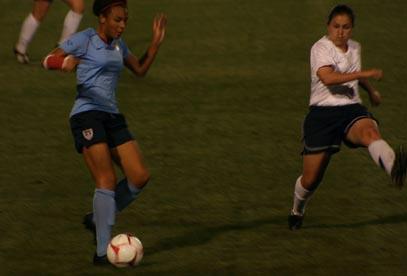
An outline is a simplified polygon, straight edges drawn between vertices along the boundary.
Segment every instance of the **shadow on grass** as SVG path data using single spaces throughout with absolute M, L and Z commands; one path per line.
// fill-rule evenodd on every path
M 407 214 L 397 214 L 399 215 L 395 215 L 376 219 L 363 221 L 359 222 L 350 223 L 336 224 L 326 224 L 308 225 L 304 225 L 303 228 L 306 229 L 325 228 L 329 229 L 330 228 L 359 228 L 368 226 L 381 225 L 394 224 L 407 223 Z
M 186 233 L 181 236 L 170 238 L 164 239 L 160 241 L 154 246 L 148 249 L 149 252 L 147 254 L 151 255 L 159 252 L 166 251 L 174 249 L 200 245 L 208 242 L 218 236 L 225 233 L 233 231 L 242 231 L 251 229 L 270 224 L 283 225 L 285 226 L 287 218 L 280 216 L 267 219 L 261 219 L 248 222 L 242 222 L 231 224 L 216 226 L 202 227 L 198 229 L 195 229 Z

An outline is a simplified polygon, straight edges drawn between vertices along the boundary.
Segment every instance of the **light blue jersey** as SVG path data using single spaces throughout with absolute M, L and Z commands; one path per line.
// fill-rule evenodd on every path
M 124 66 L 123 60 L 127 58 L 129 51 L 126 45 L 122 39 L 113 40 L 110 45 L 106 44 L 92 27 L 73 35 L 59 46 L 66 53 L 74 56 L 80 59 L 80 63 L 77 67 L 77 96 L 73 107 L 70 116 L 82 112 L 92 110 L 97 110 L 112 113 L 119 113 L 116 100 L 116 88 L 120 73 Z

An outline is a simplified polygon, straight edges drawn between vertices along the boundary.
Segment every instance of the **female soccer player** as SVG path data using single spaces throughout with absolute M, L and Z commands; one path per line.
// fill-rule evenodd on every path
M 374 118 L 361 103 L 358 91 L 358 85 L 367 91 L 372 105 L 378 105 L 381 101 L 380 93 L 369 83 L 368 78 L 379 80 L 383 75 L 382 70 L 378 69 L 361 70 L 360 45 L 351 38 L 355 17 L 351 8 L 345 5 L 337 5 L 329 15 L 327 25 L 328 34 L 316 42 L 311 49 L 311 85 L 310 110 L 304 121 L 303 130 L 303 170 L 295 185 L 294 202 L 289 221 L 289 228 L 293 230 L 301 227 L 304 216 L 305 205 L 318 186 L 322 179 L 332 154 L 338 152 L 342 141 L 350 147 L 367 147 L 369 153 L 374 161 L 389 174 L 396 185 L 401 187 L 405 180 L 407 161 L 405 150 L 401 146 L 396 154 L 379 133 L 378 126 Z
M 84 160 L 94 179 L 96 184 L 93 201 L 93 212 L 84 219 L 91 219 L 90 223 L 94 223 L 96 230 L 97 249 L 93 259 L 95 264 L 106 264 L 106 249 L 111 236 L 111 229 L 115 222 L 115 214 L 130 204 L 149 180 L 149 173 L 143 161 L 141 153 L 137 144 L 128 130 L 124 116 L 120 114 L 116 103 L 115 92 L 120 72 L 125 64 L 135 75 L 144 76 L 152 63 L 165 36 L 166 22 L 166 16 L 158 13 L 153 22 L 153 35 L 151 43 L 145 54 L 139 59 L 130 52 L 121 36 L 127 25 L 128 13 L 126 0 L 94 0 L 93 11 L 98 18 L 99 23 L 97 29 L 89 28 L 70 37 L 44 59 L 43 66 L 48 69 L 57 69 L 65 71 L 73 71 L 76 67 L 77 83 L 77 96 L 70 117 L 70 123 L 77 151 L 83 154 Z M 126 177 L 117 184 L 113 163 L 117 163 Z
M 34 0 L 33 8 L 31 13 L 26 17 L 22 25 L 20 33 L 19 38 L 13 50 L 18 62 L 25 64 L 29 63 L 29 58 L 27 54 L 27 49 L 33 38 L 39 26 L 45 17 L 52 3 L 52 0 Z M 63 42 L 66 38 L 75 33 L 78 28 L 81 21 L 84 10 L 84 0 L 63 0 L 70 8 L 68 12 L 65 17 L 62 32 L 59 41 L 59 43 Z

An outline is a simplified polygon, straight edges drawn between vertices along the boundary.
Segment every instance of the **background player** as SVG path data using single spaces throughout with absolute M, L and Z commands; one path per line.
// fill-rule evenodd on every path
M 17 61 L 24 64 L 29 63 L 29 58 L 27 52 L 29 46 L 38 28 L 48 12 L 53 0 L 34 0 L 32 12 L 27 16 L 23 22 L 17 43 L 14 48 L 14 54 L 16 55 Z M 77 31 L 83 15 L 84 9 L 84 0 L 64 0 L 64 2 L 71 8 L 66 15 L 64 20 L 62 32 L 58 43 L 63 42 L 68 37 Z
M 320 183 L 330 160 L 332 154 L 338 152 L 342 141 L 350 147 L 367 147 L 372 159 L 389 174 L 396 185 L 401 187 L 405 181 L 407 161 L 406 153 L 401 146 L 396 155 L 393 150 L 382 138 L 374 118 L 361 103 L 358 91 L 359 84 L 368 93 L 372 105 L 378 105 L 381 101 L 380 93 L 369 83 L 368 78 L 381 79 L 384 73 L 379 69 L 361 70 L 360 45 L 351 39 L 355 18 L 354 14 L 351 8 L 345 5 L 338 5 L 330 13 L 328 19 L 328 34 L 315 43 L 311 50 L 311 86 L 310 109 L 303 126 L 303 140 L 304 144 L 303 157 L 303 172 L 296 182 L 295 187 L 293 208 L 289 217 L 289 228 L 293 230 L 301 227 L 304 215 L 305 205 Z

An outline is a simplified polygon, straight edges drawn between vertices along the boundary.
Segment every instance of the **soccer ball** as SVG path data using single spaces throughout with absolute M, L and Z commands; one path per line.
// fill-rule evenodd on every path
M 143 253 L 144 253 L 142 244 L 138 238 L 130 234 L 120 234 L 111 239 L 107 249 L 107 258 L 114 266 L 119 267 L 136 266 L 140 262 L 143 257 Z

